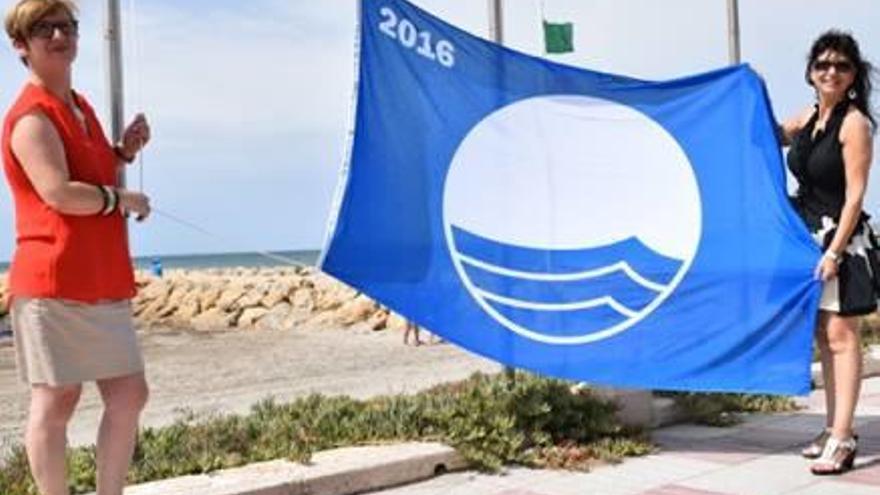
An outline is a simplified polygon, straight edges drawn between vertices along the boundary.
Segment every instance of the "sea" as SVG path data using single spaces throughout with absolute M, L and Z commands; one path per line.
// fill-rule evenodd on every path
M 309 266 L 314 266 L 318 260 L 321 251 L 315 250 L 295 250 L 291 251 L 273 251 L 268 253 L 252 252 L 246 252 L 194 254 L 155 255 L 134 257 L 135 268 L 149 270 L 156 259 L 161 263 L 163 269 L 187 269 L 210 268 L 243 267 L 259 267 L 282 266 L 287 265 L 284 260 L 289 260 L 293 263 Z M 0 262 L 0 273 L 8 270 L 8 262 Z

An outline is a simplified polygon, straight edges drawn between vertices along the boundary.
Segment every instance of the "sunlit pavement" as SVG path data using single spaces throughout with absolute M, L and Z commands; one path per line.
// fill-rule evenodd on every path
M 449 474 L 424 482 L 376 492 L 385 495 L 572 495 L 595 494 L 622 495 L 727 495 L 739 494 L 860 495 L 880 495 L 880 378 L 864 379 L 857 419 L 857 429 L 860 439 L 856 468 L 842 476 L 816 477 L 809 473 L 809 461 L 799 456 L 799 449 L 823 427 L 824 393 L 820 390 L 799 401 L 807 408 L 795 413 L 745 416 L 743 422 L 735 427 L 719 428 L 690 425 L 679 425 L 656 430 L 652 436 L 660 448 L 656 454 L 640 458 L 631 458 L 618 465 L 600 467 L 588 473 L 512 468 L 500 476 L 466 472 Z

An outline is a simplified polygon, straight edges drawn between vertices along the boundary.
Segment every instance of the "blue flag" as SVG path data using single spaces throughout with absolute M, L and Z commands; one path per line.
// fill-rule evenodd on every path
M 322 269 L 451 342 L 503 363 L 554 376 L 620 387 L 681 390 L 805 393 L 809 390 L 811 345 L 820 288 L 811 273 L 821 253 L 786 198 L 784 168 L 765 89 L 753 70 L 743 65 L 667 82 L 651 82 L 570 67 L 525 55 L 469 35 L 402 0 L 362 0 L 359 79 L 354 137 L 322 259 Z

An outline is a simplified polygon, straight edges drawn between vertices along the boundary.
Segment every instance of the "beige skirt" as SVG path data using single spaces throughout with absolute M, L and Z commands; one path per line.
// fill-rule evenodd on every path
M 52 386 L 67 385 L 134 374 L 144 370 L 142 354 L 134 330 L 130 300 L 88 304 L 59 299 L 15 297 L 10 312 L 15 344 L 17 367 L 21 380 L 30 384 L 46 384 Z

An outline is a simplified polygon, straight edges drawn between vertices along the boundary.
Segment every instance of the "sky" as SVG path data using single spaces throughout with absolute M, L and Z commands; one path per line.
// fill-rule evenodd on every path
M 319 249 L 323 244 L 327 219 L 343 161 L 350 122 L 355 64 L 354 38 L 357 8 L 355 0 L 190 0 L 122 0 L 127 117 L 144 110 L 152 124 L 153 138 L 140 165 L 129 167 L 128 185 L 149 195 L 156 212 L 146 223 L 131 223 L 132 252 L 135 256 L 268 250 Z M 672 79 L 728 65 L 726 0 L 504 0 L 505 45 L 533 55 L 542 55 L 541 18 L 575 23 L 575 53 L 548 57 L 561 63 L 653 80 Z M 874 0 L 838 0 L 832 9 L 807 0 L 739 0 L 742 58 L 764 76 L 777 117 L 795 114 L 813 102 L 812 90 L 802 81 L 806 53 L 815 36 L 832 26 L 853 32 L 868 58 L 880 64 L 880 4 Z M 81 0 L 80 53 L 74 69 L 74 87 L 89 98 L 102 119 L 107 109 L 103 44 L 103 1 Z M 415 0 L 416 5 L 478 36 L 488 37 L 488 2 L 484 0 Z M 5 111 L 17 95 L 26 75 L 9 43 L 0 52 L 0 105 Z M 13 212 L 8 189 L 0 186 L 0 261 L 8 261 L 14 248 Z M 865 210 L 880 216 L 880 172 L 873 171 Z M 172 218 L 200 227 L 198 231 Z

